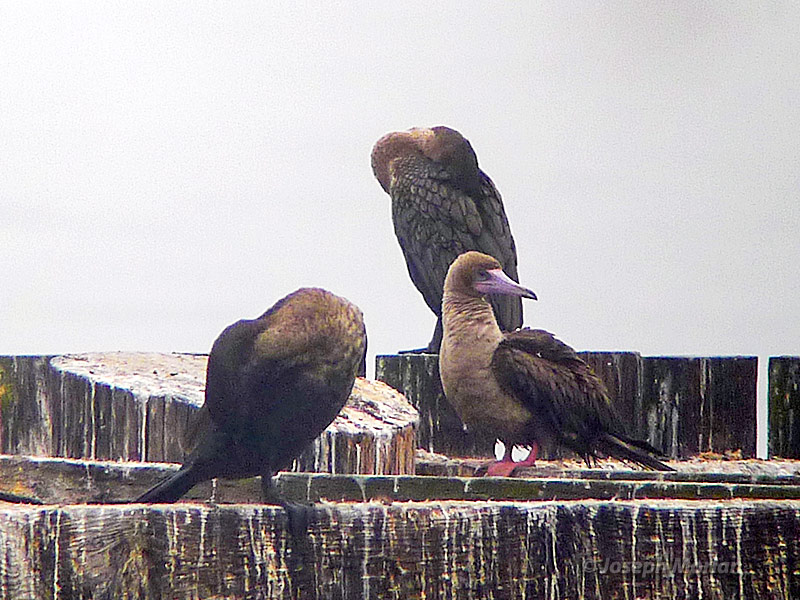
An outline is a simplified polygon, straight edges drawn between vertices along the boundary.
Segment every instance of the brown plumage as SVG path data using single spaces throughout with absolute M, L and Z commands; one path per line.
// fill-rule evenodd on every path
M 507 450 L 504 459 L 490 468 L 490 474 L 510 474 L 514 467 L 510 454 L 513 445 L 533 445 L 530 458 L 521 464 L 533 464 L 539 444 L 554 443 L 568 447 L 589 462 L 600 456 L 611 456 L 652 469 L 672 470 L 654 456 L 658 452 L 646 443 L 628 437 L 610 402 L 605 386 L 574 350 L 546 331 L 527 329 L 506 333 L 500 332 L 485 294 L 499 294 L 536 299 L 535 294 L 504 275 L 498 260 L 475 251 L 460 256 L 450 267 L 444 287 L 443 315 L 444 333 L 440 357 L 440 373 L 445 394 L 466 425 L 482 429 L 505 442 Z
M 517 280 L 517 259 L 515 247 L 500 195 L 490 178 L 478 166 L 477 157 L 469 142 L 455 130 L 440 126 L 427 129 L 419 128 L 387 134 L 376 143 L 372 152 L 373 172 L 383 188 L 391 197 L 394 229 L 404 255 L 410 277 L 429 307 L 437 317 L 437 325 L 430 343 L 421 351 L 438 352 L 442 334 L 441 309 L 443 286 L 448 267 L 458 255 L 469 250 L 476 250 L 496 256 L 511 278 Z M 522 326 L 522 307 L 520 299 L 515 297 L 499 297 L 491 301 L 501 330 L 512 331 Z
M 141 502 L 174 502 L 197 483 L 216 477 L 239 478 L 261 475 L 265 501 L 277 502 L 271 478 L 279 470 L 287 467 L 296 456 L 332 422 L 347 400 L 366 350 L 366 334 L 361 311 L 348 301 L 319 288 L 302 288 L 283 298 L 257 319 L 239 321 L 226 328 L 213 344 L 208 361 L 205 397 L 195 449 L 178 472 L 137 499 Z

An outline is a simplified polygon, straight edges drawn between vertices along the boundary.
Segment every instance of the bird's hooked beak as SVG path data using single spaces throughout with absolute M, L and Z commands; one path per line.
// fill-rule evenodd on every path
M 531 290 L 522 286 L 511 279 L 500 269 L 490 269 L 485 272 L 487 277 L 479 280 L 475 282 L 474 287 L 476 290 L 484 294 L 493 294 L 524 297 L 530 299 L 537 300 L 536 294 Z

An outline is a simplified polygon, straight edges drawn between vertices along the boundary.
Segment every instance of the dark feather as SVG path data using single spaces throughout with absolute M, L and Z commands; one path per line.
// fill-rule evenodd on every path
M 205 403 L 201 413 L 193 450 L 182 469 L 168 480 L 139 497 L 139 501 L 166 502 L 175 501 L 198 482 L 216 477 L 235 478 L 254 476 L 270 477 L 279 470 L 287 467 L 295 457 L 332 422 L 347 400 L 366 350 L 366 335 L 360 311 L 347 301 L 321 289 L 304 288 L 286 297 L 257 319 L 238 321 L 224 330 L 214 343 L 208 360 Z
M 382 168 L 390 173 L 390 181 L 382 181 L 391 197 L 394 229 L 403 253 L 410 277 L 431 310 L 440 318 L 444 281 L 449 267 L 456 257 L 469 250 L 477 250 L 495 257 L 512 279 L 518 280 L 516 249 L 500 195 L 489 177 L 478 168 L 477 158 L 468 141 L 452 130 L 443 127 L 433 129 L 438 145 L 432 142 L 431 147 L 404 143 L 398 145 L 399 149 L 383 148 L 381 143 L 390 146 L 393 140 L 391 134 L 379 141 L 373 153 L 373 161 L 384 161 L 389 164 L 375 166 L 376 176 Z M 498 297 L 491 300 L 500 328 L 505 331 L 512 331 L 522 325 L 522 306 L 519 298 Z
M 544 330 L 526 329 L 506 334 L 493 354 L 492 372 L 502 387 L 525 405 L 528 409 L 557 440 L 589 461 L 599 453 L 658 470 L 672 470 L 653 456 L 658 453 L 645 442 L 634 441 L 624 430 L 622 419 L 618 416 L 610 402 L 605 386 L 588 365 L 580 359 L 573 349 Z

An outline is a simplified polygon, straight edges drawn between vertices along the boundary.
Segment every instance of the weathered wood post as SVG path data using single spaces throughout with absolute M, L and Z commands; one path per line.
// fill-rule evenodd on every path
M 703 452 L 725 453 L 740 452 L 742 457 L 754 457 L 756 452 L 757 358 L 741 356 L 721 357 L 643 357 L 633 352 L 580 352 L 580 356 L 591 366 L 607 386 L 612 401 L 631 434 L 646 440 L 672 458 L 691 457 Z M 437 355 L 379 355 L 376 360 L 376 377 L 404 393 L 420 412 L 421 422 L 418 443 L 424 449 L 453 456 L 490 456 L 495 442 L 464 430 L 458 417 L 443 395 L 439 379 Z
M 0 357 L 0 416 L 2 420 L 2 448 L 5 453 L 97 459 L 183 462 L 188 446 L 183 442 L 193 429 L 194 418 L 203 402 L 207 356 L 203 355 L 115 352 L 48 357 Z M 414 430 L 418 416 L 401 395 L 381 382 L 369 382 L 359 377 L 344 409 L 334 421 L 294 463 L 295 470 L 355 473 L 414 473 Z
M 756 452 L 757 370 L 757 357 L 734 357 L 645 357 L 643 361 L 643 394 L 642 407 L 648 440 L 671 457 L 688 457 L 704 452 L 723 453 L 741 451 L 742 457 L 754 457 Z
M 688 461 L 675 463 L 678 473 L 562 466 L 528 471 L 529 478 L 422 477 L 410 475 L 349 475 L 325 473 L 281 473 L 276 482 L 285 499 L 311 504 L 307 535 L 292 537 L 282 508 L 260 504 L 260 487 L 255 479 L 217 483 L 212 503 L 196 501 L 212 497 L 211 483 L 197 486 L 185 501 L 173 505 L 75 504 L 86 501 L 118 502 L 136 496 L 177 467 L 166 464 L 0 455 L 0 492 L 35 496 L 45 505 L 0 504 L 0 598 L 175 598 L 341 598 L 568 598 L 606 600 L 613 598 L 690 599 L 699 598 L 800 598 L 800 461 Z M 4 448 L 44 448 L 78 452 L 105 447 L 104 437 L 120 434 L 120 440 L 107 446 L 146 457 L 158 450 L 149 437 L 170 438 L 170 426 L 149 429 L 147 419 L 164 419 L 140 404 L 148 385 L 166 380 L 181 388 L 177 370 L 139 369 L 125 377 L 137 385 L 108 391 L 108 398 L 120 406 L 104 413 L 103 370 L 119 363 L 81 361 L 94 384 L 92 392 L 41 362 L 0 361 L 0 405 Z M 705 384 L 700 361 L 686 363 L 685 387 L 666 364 L 653 372 L 679 419 L 698 416 L 700 405 L 683 398 L 711 401 L 712 416 L 697 426 L 697 436 L 710 427 L 710 443 L 731 443 L 718 419 L 749 394 L 749 378 L 728 386 L 745 391 L 724 395 L 713 360 L 706 360 Z M 631 382 L 645 378 L 647 360 L 628 353 L 618 359 L 598 353 L 592 357 L 615 398 L 648 407 L 644 385 L 635 390 Z M 351 426 L 374 431 L 383 422 L 397 428 L 404 418 L 371 420 L 376 398 L 368 393 Z M 375 456 L 366 443 L 356 443 L 352 448 Z M 164 411 L 178 392 L 164 396 Z M 730 368 L 746 374 L 747 363 Z M 129 410 L 127 392 L 138 402 Z M 661 385 L 671 371 L 673 384 Z M 49 384 L 46 373 L 59 373 Z
M 769 455 L 790 458 L 800 458 L 800 356 L 778 356 L 769 358 Z
M 620 415 L 624 420 L 630 434 L 643 439 L 648 439 L 649 432 L 647 428 L 643 404 L 643 360 L 639 353 L 633 352 L 604 352 L 585 351 L 577 353 L 588 364 L 605 384 L 612 402 Z M 654 443 L 654 439 L 649 442 Z
M 741 457 L 746 458 L 756 457 L 757 423 L 757 382 L 758 360 L 756 356 L 734 356 L 730 357 L 712 357 L 704 359 L 707 374 L 703 401 L 700 412 L 701 428 L 699 440 L 701 452 L 727 453 L 741 451 Z
M 402 354 L 398 355 L 380 355 L 376 357 L 376 379 L 384 382 L 401 392 L 420 414 L 420 423 L 417 433 L 417 446 L 429 451 L 453 456 L 492 456 L 495 441 L 480 433 L 467 430 L 450 404 L 445 397 L 440 380 L 437 354 Z
M 284 511 L 277 506 L 193 504 L 159 505 L 58 505 L 0 508 L 1 559 L 6 566 L 0 579 L 0 599 L 126 598 L 188 600 L 198 598 L 288 599 L 455 598 L 538 598 L 692 600 L 697 598 L 792 599 L 800 597 L 800 501 L 586 501 L 502 502 L 433 500 L 424 502 L 328 503 L 317 507 L 309 522 L 301 556 L 288 530 Z

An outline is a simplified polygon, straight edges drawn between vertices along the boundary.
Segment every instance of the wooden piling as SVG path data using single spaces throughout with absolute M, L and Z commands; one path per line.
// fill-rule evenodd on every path
M 581 356 L 606 384 L 612 401 L 631 434 L 647 441 L 671 458 L 691 457 L 703 452 L 736 453 L 742 457 L 754 457 L 756 450 L 756 394 L 757 358 L 744 356 L 718 357 L 644 357 L 628 352 L 580 352 Z M 491 456 L 495 441 L 464 431 L 456 414 L 444 397 L 439 379 L 437 355 L 379 355 L 376 360 L 376 377 L 403 392 L 421 413 L 420 446 L 428 451 L 457 456 Z
M 574 598 L 580 600 L 605 600 L 624 597 L 675 600 L 703 598 L 790 599 L 800 596 L 800 501 L 743 501 L 731 503 L 674 500 L 654 501 L 488 502 L 331 503 L 317 506 L 310 514 L 307 533 L 300 538 L 289 535 L 285 513 L 280 507 L 251 505 L 87 506 L 82 505 L 0 508 L 1 558 L 5 566 L 0 584 L 0 598 L 127 598 L 152 599 L 241 598 L 246 599 L 335 598 L 345 600 L 384 598 L 473 599 Z
M 800 356 L 778 356 L 769 358 L 769 457 L 800 458 Z
M 580 599 L 798 598 L 800 589 L 800 461 L 680 461 L 674 474 L 631 470 L 605 460 L 605 469 L 588 469 L 578 461 L 561 461 L 524 470 L 519 478 L 281 473 L 276 482 L 285 499 L 308 504 L 308 530 L 292 534 L 283 508 L 261 504 L 257 479 L 196 485 L 185 501 L 173 505 L 75 504 L 85 502 L 121 502 L 134 497 L 178 467 L 173 465 L 0 455 L 0 598 L 168 598 L 313 598 L 443 598 L 573 598 Z M 124 389 L 114 390 L 92 377 L 93 388 L 75 386 L 62 376 L 46 379 L 54 371 L 40 358 L 30 361 L 0 361 L 0 410 L 4 447 L 72 452 L 128 452 L 140 456 L 167 452 L 171 428 L 167 411 L 176 404 L 153 390 L 132 392 L 134 402 L 146 395 L 151 412 L 135 402 L 130 412 Z M 697 419 L 697 448 L 733 443 L 726 429 L 736 425 L 736 407 L 750 392 L 749 363 L 715 365 L 713 359 L 685 359 L 647 371 L 647 360 L 628 353 L 619 357 L 589 356 L 622 406 L 641 405 L 646 427 L 648 415 L 675 414 L 680 435 L 684 419 Z M 372 396 L 367 395 L 361 412 L 364 432 L 381 424 L 371 420 Z M 668 412 L 648 397 L 646 382 L 665 394 L 657 400 L 675 402 Z M 108 432 L 126 430 L 136 423 L 135 434 L 114 442 Z M 39 506 L 8 503 L 27 495 L 45 503 Z M 430 469 L 470 470 L 437 462 Z M 441 429 L 430 427 L 430 443 L 437 444 Z M 371 452 L 369 443 L 359 442 L 350 449 Z M 401 375 L 413 383 L 415 370 L 406 367 Z M 173 391 L 185 385 L 173 380 Z
M 178 600 L 211 597 L 258 599 L 287 598 L 426 598 L 435 599 L 564 597 L 588 600 L 642 596 L 653 600 L 707 598 L 797 598 L 800 590 L 800 464 L 796 461 L 701 461 L 680 464 L 678 473 L 586 469 L 556 477 L 522 479 L 344 475 L 280 473 L 277 484 L 285 498 L 307 503 L 308 532 L 291 534 L 283 508 L 252 503 L 260 492 L 256 480 L 226 482 L 211 505 L 190 500 L 172 505 L 113 504 L 74 504 L 86 500 L 118 501 L 134 496 L 174 468 L 166 465 L 0 456 L 0 487 L 12 485 L 21 493 L 38 493 L 45 505 L 0 504 L 0 598 L 172 598 Z
M 399 355 L 380 355 L 376 357 L 376 379 L 386 383 L 403 394 L 406 398 L 419 412 L 420 420 L 417 432 L 417 446 L 432 452 L 456 456 L 493 456 L 493 452 L 495 441 L 482 433 L 468 430 L 462 423 L 455 411 L 445 397 L 440 380 L 437 354 L 401 354 Z
M 0 357 L 0 408 L 2 448 L 5 453 L 112 460 L 182 462 L 186 457 L 198 410 L 203 401 L 206 355 L 112 352 L 62 356 Z M 294 463 L 295 470 L 343 473 L 414 473 L 414 431 L 418 416 L 412 406 L 398 393 L 387 385 L 358 378 L 346 406 L 333 422 Z

